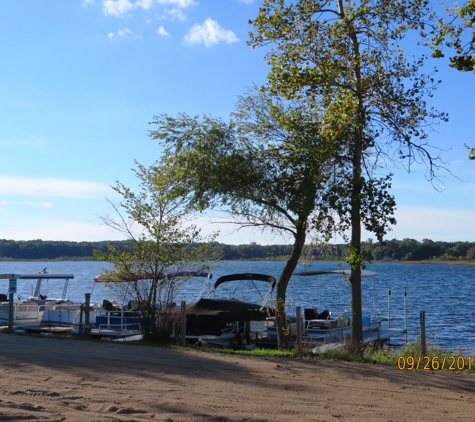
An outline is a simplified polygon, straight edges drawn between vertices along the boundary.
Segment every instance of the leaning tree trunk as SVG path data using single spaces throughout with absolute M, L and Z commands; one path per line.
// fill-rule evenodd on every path
M 276 322 L 278 337 L 278 346 L 279 350 L 289 350 L 292 346 L 292 340 L 290 334 L 290 327 L 287 323 L 285 309 L 286 291 L 291 277 L 298 263 L 305 243 L 306 233 L 305 228 L 301 227 L 297 229 L 294 243 L 290 257 L 285 266 L 280 276 L 277 286 L 277 292 L 275 312 L 276 316 Z

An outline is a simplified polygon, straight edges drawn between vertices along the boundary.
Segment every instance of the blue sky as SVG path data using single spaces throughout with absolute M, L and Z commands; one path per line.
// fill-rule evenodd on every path
M 160 156 L 160 146 L 147 136 L 153 116 L 162 113 L 173 115 L 183 111 L 191 115 L 204 113 L 227 118 L 234 107 L 237 97 L 253 84 L 264 84 L 269 67 L 263 62 L 264 51 L 246 46 L 249 30 L 248 19 L 255 17 L 260 3 L 256 0 L 67 0 L 18 0 L 2 2 L 0 10 L 0 48 L 3 56 L 0 71 L 0 238 L 20 240 L 38 239 L 75 241 L 121 239 L 120 235 L 111 231 L 99 219 L 111 210 L 104 197 L 114 198 L 110 186 L 117 180 L 129 186 L 136 185 L 132 169 L 135 159 L 147 166 Z M 430 104 L 450 114 L 450 123 L 441 124 L 429 138 L 430 143 L 444 150 L 442 154 L 454 176 L 442 174 L 446 189 L 439 193 L 426 181 L 423 167 L 409 175 L 402 169 L 395 169 L 392 192 L 396 197 L 398 223 L 388 237 L 400 239 L 407 237 L 419 239 L 475 241 L 475 162 L 468 160 L 464 143 L 475 145 L 473 110 L 475 94 L 475 75 L 459 73 L 447 67 L 444 61 L 429 63 L 440 68 L 439 77 L 444 81 Z M 289 241 L 250 231 L 229 232 L 229 227 L 215 227 L 205 223 L 204 232 L 221 228 L 220 242 L 231 244 L 250 243 L 285 243 Z

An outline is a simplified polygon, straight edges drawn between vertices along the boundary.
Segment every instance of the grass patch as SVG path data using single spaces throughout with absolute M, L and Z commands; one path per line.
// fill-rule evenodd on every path
M 396 363 L 400 369 L 431 369 L 436 370 L 463 371 L 468 370 L 473 371 L 475 368 L 473 356 L 464 356 L 462 349 L 456 349 L 456 351 L 449 350 L 445 350 L 434 344 L 430 343 L 426 345 L 425 355 L 422 355 L 422 347 L 420 339 L 417 339 L 416 343 L 406 345 L 398 354 L 398 359 Z
M 251 350 L 237 350 L 221 348 L 201 348 L 196 346 L 192 346 L 193 350 L 201 350 L 216 353 L 235 355 L 248 356 L 260 357 L 283 358 L 294 358 L 299 357 L 298 351 L 296 349 L 287 351 L 282 351 L 274 349 L 264 348 L 258 348 Z
M 347 346 L 321 351 L 316 347 L 312 349 L 304 350 L 302 352 L 303 357 L 309 359 L 333 361 L 355 362 L 364 363 L 386 365 L 397 365 L 397 356 L 391 351 L 386 348 L 382 348 L 375 343 L 370 343 L 365 345 L 361 355 L 356 355 L 351 348 Z

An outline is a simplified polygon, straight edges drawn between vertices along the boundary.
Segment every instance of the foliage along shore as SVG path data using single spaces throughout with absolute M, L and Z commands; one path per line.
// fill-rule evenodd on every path
M 475 242 L 444 242 L 425 239 L 421 242 L 411 239 L 398 240 L 394 239 L 383 243 L 373 243 L 370 238 L 363 246 L 366 260 L 371 261 L 401 261 L 409 263 L 438 262 L 458 263 L 470 265 L 475 258 Z M 0 239 L 0 261 L 31 261 L 78 260 L 76 261 L 96 260 L 93 255 L 94 250 L 105 252 L 110 245 L 120 249 L 126 247 L 127 241 L 72 242 L 68 241 L 46 241 L 40 240 L 20 241 Z M 247 245 L 230 245 L 214 242 L 210 249 L 221 254 L 224 260 L 230 261 L 237 260 L 286 260 L 290 256 L 292 245 L 260 245 L 254 242 Z M 343 244 L 332 245 L 308 246 L 303 256 L 304 260 L 345 260 L 347 253 L 347 245 Z

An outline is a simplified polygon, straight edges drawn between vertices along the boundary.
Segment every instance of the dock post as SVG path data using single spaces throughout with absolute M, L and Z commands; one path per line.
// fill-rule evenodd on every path
M 8 330 L 9 332 L 13 331 L 13 327 L 14 309 L 14 295 L 15 294 L 11 293 L 9 295 L 9 313 L 8 326 Z
M 85 304 L 81 306 L 81 312 L 80 331 L 79 329 L 80 334 L 80 338 L 85 339 L 89 339 L 91 336 L 90 313 L 90 300 L 91 294 L 86 292 L 85 297 Z M 84 324 L 82 324 L 82 314 L 84 314 L 85 320 Z
M 420 314 L 421 334 L 421 356 L 423 359 L 426 354 L 426 344 L 425 315 L 425 311 L 421 311 Z
M 389 288 L 388 291 L 388 328 L 390 328 L 390 320 L 391 304 L 391 288 Z
M 297 338 L 297 344 L 299 352 L 301 352 L 301 345 L 302 333 L 301 314 L 301 307 L 299 306 L 297 307 L 296 308 L 296 318 L 297 328 L 296 332 Z
M 89 326 L 90 324 L 90 314 L 89 310 L 90 306 L 90 299 L 91 295 L 90 293 L 86 293 L 85 296 L 85 305 L 86 309 L 85 318 L 85 324 Z
M 13 331 L 14 309 L 14 295 L 17 291 L 17 279 L 15 278 L 10 278 L 9 281 L 9 312 L 8 327 L 8 331 L 11 332 Z
M 404 325 L 405 335 L 405 344 L 407 344 L 408 335 L 407 330 L 407 309 L 406 302 L 407 292 L 405 288 L 404 291 L 404 315 L 405 321 Z
M 83 333 L 83 320 L 84 306 L 82 303 L 80 306 L 80 315 L 78 332 L 78 336 L 81 340 L 82 339 Z
M 185 346 L 186 344 L 186 301 L 182 301 L 181 304 L 181 346 Z

